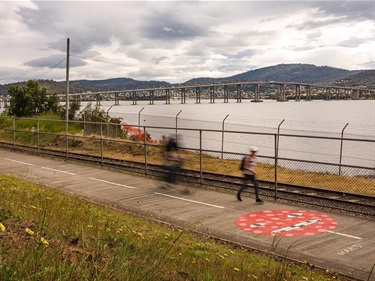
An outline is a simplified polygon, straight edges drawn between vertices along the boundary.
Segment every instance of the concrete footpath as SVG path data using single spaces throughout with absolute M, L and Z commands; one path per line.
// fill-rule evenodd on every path
M 54 188 L 104 204 L 109 204 L 128 211 L 140 214 L 237 243 L 257 249 L 270 251 L 276 235 L 281 239 L 275 251 L 282 255 L 288 249 L 287 257 L 302 261 L 363 280 L 367 280 L 372 267 L 375 263 L 375 219 L 367 219 L 334 212 L 276 202 L 265 197 L 265 205 L 255 205 L 253 197 L 244 197 L 242 202 L 237 201 L 234 195 L 189 186 L 190 193 L 184 192 L 185 187 L 179 186 L 167 189 L 160 188 L 157 181 L 146 177 L 129 175 L 124 173 L 67 161 L 55 160 L 7 151 L 0 150 L 0 174 L 17 174 L 34 181 L 44 183 Z M 375 271 L 369 279 L 375 281 Z

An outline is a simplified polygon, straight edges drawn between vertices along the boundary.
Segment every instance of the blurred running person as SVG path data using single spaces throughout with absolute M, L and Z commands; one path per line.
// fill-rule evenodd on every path
M 182 164 L 182 160 L 177 154 L 178 149 L 177 140 L 174 136 L 170 136 L 164 147 L 164 157 L 165 167 L 167 171 L 166 180 L 168 182 L 175 182 L 176 176 L 175 177 L 175 172 L 180 168 Z
M 258 148 L 254 147 L 252 147 L 251 146 L 249 155 L 245 156 L 242 171 L 244 175 L 245 181 L 247 184 L 250 182 L 254 183 L 256 202 L 258 204 L 263 204 L 263 202 L 259 197 L 259 190 L 258 183 L 256 179 L 257 174 L 255 170 L 256 162 L 256 153 L 258 152 Z M 236 197 L 238 201 L 242 201 L 241 194 L 246 187 L 247 189 L 247 186 L 242 186 L 236 195 Z

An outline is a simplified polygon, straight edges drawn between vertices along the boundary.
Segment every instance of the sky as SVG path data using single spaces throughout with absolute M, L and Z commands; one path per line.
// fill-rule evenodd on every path
M 95 80 L 124 77 L 145 81 L 153 80 L 180 83 L 199 77 L 223 78 L 264 67 L 287 63 L 305 63 L 354 70 L 375 69 L 375 1 L 224 1 L 18 1 L 0 0 L 0 84 L 5 84 L 37 79 L 65 81 L 67 66 L 67 41 L 69 37 L 69 81 L 84 79 Z

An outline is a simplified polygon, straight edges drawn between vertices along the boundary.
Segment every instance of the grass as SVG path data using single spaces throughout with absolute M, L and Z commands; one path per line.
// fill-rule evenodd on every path
M 107 207 L 99 206 L 89 202 L 11 175 L 0 175 L 0 280 L 139 280 L 289 280 L 348 280 L 331 272 L 314 269 L 306 264 L 299 265 L 282 258 L 276 258 L 272 253 L 277 246 L 277 240 L 272 246 L 269 254 L 257 254 L 238 245 L 225 245 L 207 237 L 194 235 L 187 230 L 161 224 Z

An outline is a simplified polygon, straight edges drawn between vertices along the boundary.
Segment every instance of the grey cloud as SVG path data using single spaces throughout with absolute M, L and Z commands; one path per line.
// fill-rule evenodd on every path
M 317 32 L 313 32 L 307 35 L 307 38 L 310 40 L 314 40 L 318 39 L 322 36 L 322 32 L 318 31 Z
M 319 1 L 309 1 L 309 4 L 313 7 L 318 8 L 319 11 L 325 14 L 330 15 L 339 16 L 337 17 L 344 16 L 346 19 L 346 21 L 351 20 L 374 20 L 374 16 L 375 2 L 373 1 L 323 1 L 325 2 Z
M 167 56 L 164 56 L 160 57 L 156 57 L 151 60 L 155 65 L 157 65 L 161 62 L 165 60 L 168 60 L 168 57 Z
M 139 30 L 143 36 L 151 40 L 189 40 L 194 39 L 200 36 L 207 34 L 207 31 L 205 27 L 199 24 L 194 24 L 192 20 L 185 22 L 172 14 L 159 14 L 151 16 L 146 20 L 139 26 Z
M 25 65 L 33 67 L 37 67 L 41 68 L 45 67 L 50 68 L 66 68 L 66 63 L 62 63 L 65 61 L 66 55 L 62 54 L 57 54 L 59 55 L 51 55 L 51 56 L 34 59 L 30 61 L 24 63 Z M 87 63 L 84 62 L 80 59 L 75 57 L 71 57 L 69 63 L 71 67 L 83 66 Z
M 362 66 L 366 69 L 371 69 L 375 70 L 375 61 L 371 61 L 367 62 L 360 65 Z
M 238 52 L 237 53 L 232 55 L 230 54 L 225 54 L 223 55 L 231 59 L 239 59 L 252 57 L 257 54 L 257 50 L 249 49 L 245 49 L 245 50 Z
M 355 48 L 359 46 L 359 45 L 368 41 L 368 40 L 361 38 L 355 37 L 353 37 L 339 43 L 338 44 L 339 46 L 351 48 Z

